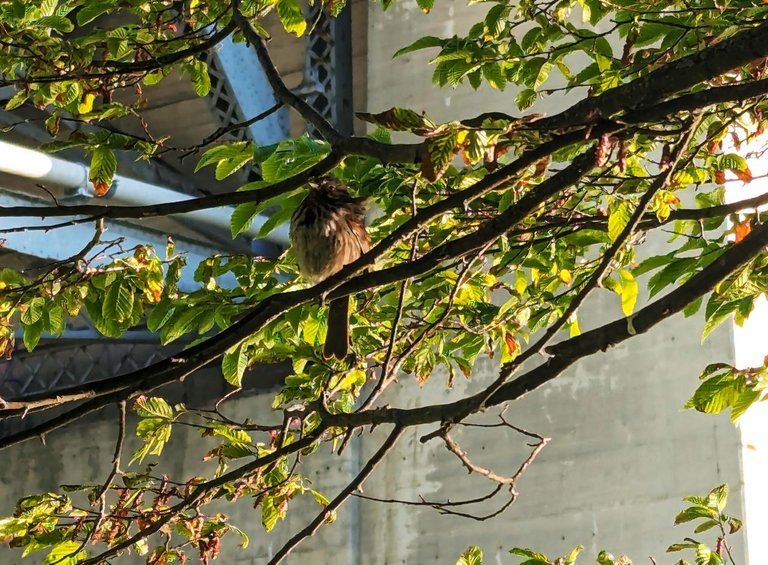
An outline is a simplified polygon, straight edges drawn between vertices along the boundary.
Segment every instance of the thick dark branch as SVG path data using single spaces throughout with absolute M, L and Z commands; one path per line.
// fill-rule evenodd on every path
M 124 393 L 129 396 L 148 391 L 188 375 L 218 358 L 225 351 L 291 308 L 316 300 L 318 296 L 341 296 L 426 273 L 446 260 L 461 257 L 483 246 L 511 229 L 537 207 L 559 191 L 575 183 L 593 167 L 595 158 L 593 149 L 576 158 L 573 163 L 526 194 L 519 202 L 497 217 L 488 221 L 474 232 L 440 246 L 416 261 L 361 275 L 339 287 L 341 283 L 366 267 L 366 260 L 373 262 L 401 239 L 411 234 L 407 223 L 401 226 L 399 237 L 386 238 L 370 252 L 332 277 L 306 290 L 287 292 L 269 297 L 263 301 L 241 320 L 215 336 L 172 357 L 135 372 L 62 391 L 53 396 L 46 394 L 15 402 L 7 402 L 0 410 L 0 416 L 20 415 L 28 411 L 88 398 Z M 477 193 L 479 185 L 487 187 L 490 175 L 472 187 Z M 509 175 L 522 164 L 517 162 L 507 167 Z M 508 182 L 509 176 L 497 176 L 496 183 Z M 88 403 L 91 410 L 97 409 L 98 401 Z M 429 217 L 428 208 L 416 215 Z
M 101 409 L 115 401 L 119 402 L 131 397 L 131 392 L 127 390 L 121 390 L 93 398 L 94 394 L 88 394 L 89 399 L 72 409 L 41 423 L 4 437 L 0 439 L 0 451 L 14 445 L 36 438 L 45 439 L 46 434 L 61 428 L 90 414 Z M 18 414 L 24 415 L 24 411 L 12 410 L 2 416 Z
M 680 112 L 689 112 L 709 106 L 729 102 L 739 102 L 764 95 L 768 92 L 768 79 L 711 88 L 680 96 L 661 103 L 623 114 L 621 120 L 629 123 L 640 122 L 645 123 L 659 121 Z
M 616 87 L 596 96 L 585 99 L 559 114 L 536 121 L 530 126 L 540 129 L 553 129 L 577 126 L 594 122 L 599 117 L 607 118 L 624 111 L 649 107 L 663 101 L 676 92 L 683 91 L 755 60 L 768 57 L 768 21 L 740 32 L 730 38 L 700 50 L 695 53 L 667 64 L 629 83 Z
M 600 351 L 604 351 L 636 335 L 644 333 L 657 324 L 679 312 L 693 301 L 711 291 L 716 284 L 749 262 L 768 245 L 768 222 L 756 228 L 738 244 L 733 245 L 715 261 L 669 294 L 642 309 L 629 318 L 623 318 L 549 347 L 546 351 L 551 357 L 548 361 L 504 385 L 486 402 L 486 406 L 496 405 L 519 398 L 555 378 L 576 361 Z M 448 420 L 464 413 L 467 405 L 475 401 L 473 396 L 455 402 L 410 409 L 382 408 L 363 413 L 337 414 L 326 418 L 326 423 L 331 426 L 352 427 L 393 423 L 408 426 Z
M 727 204 L 698 209 L 681 209 L 671 212 L 668 221 L 679 220 L 697 220 L 722 217 L 743 211 L 760 207 L 768 204 L 768 193 Z

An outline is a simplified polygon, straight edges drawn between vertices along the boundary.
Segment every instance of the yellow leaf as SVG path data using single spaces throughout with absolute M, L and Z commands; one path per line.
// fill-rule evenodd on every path
M 83 114 L 89 113 L 93 110 L 93 106 L 95 98 L 95 95 L 92 93 L 86 93 L 82 99 L 82 100 L 78 106 L 78 113 Z

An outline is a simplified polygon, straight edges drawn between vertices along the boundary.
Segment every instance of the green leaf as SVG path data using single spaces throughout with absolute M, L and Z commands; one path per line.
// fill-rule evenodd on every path
M 419 7 L 424 13 L 429 13 L 433 7 L 434 3 L 434 0 L 416 0 Z
M 255 217 L 261 208 L 260 204 L 256 203 L 247 203 L 236 206 L 230 218 L 230 228 L 232 237 L 234 238 L 249 229 Z
M 579 545 L 574 547 L 571 551 L 566 559 L 566 565 L 571 565 L 575 563 L 578 556 L 584 549 L 584 545 Z
M 61 335 L 65 329 L 64 307 L 56 305 L 51 305 L 44 313 L 43 319 L 44 331 L 56 335 Z
M 142 78 L 142 83 L 147 86 L 151 86 L 159 83 L 166 75 L 162 70 L 163 69 L 148 73 Z
M 245 532 L 231 524 L 228 524 L 228 527 L 239 535 L 241 539 L 241 543 L 238 545 L 242 549 L 246 549 L 249 545 L 249 537 Z
M 173 417 L 173 410 L 166 400 L 160 397 L 149 397 L 141 396 L 135 401 L 134 409 L 141 418 L 154 417 L 169 419 Z
M 694 533 L 701 533 L 703 532 L 719 526 L 720 522 L 716 520 L 709 520 L 700 524 L 694 529 Z
M 733 405 L 741 392 L 732 374 L 727 373 L 717 375 L 706 380 L 698 387 L 694 394 L 685 405 L 686 408 L 692 408 L 705 413 L 716 414 Z
M 449 131 L 446 133 L 425 139 L 425 155 L 422 161 L 421 168 L 422 173 L 429 181 L 435 181 L 441 177 L 453 159 L 458 149 L 458 131 Z
M 729 492 L 728 484 L 724 483 L 714 488 L 707 496 L 707 502 L 710 507 L 714 507 L 721 513 L 723 512 L 727 504 L 727 500 Z
M 253 145 L 249 142 L 242 141 L 238 142 L 232 142 L 218 145 L 207 150 L 199 160 L 195 168 L 195 173 L 206 166 L 215 163 L 219 164 L 222 161 L 227 160 L 240 161 L 245 158 L 252 158 L 253 152 Z
M 503 91 L 506 85 L 506 79 L 498 63 L 492 63 L 494 64 L 485 65 L 481 68 L 483 76 L 488 84 L 492 87 L 500 91 Z
M 684 550 L 689 549 L 696 549 L 699 544 L 695 543 L 677 543 L 669 546 L 666 550 L 666 552 L 675 552 Z
M 721 170 L 745 171 L 749 169 L 747 161 L 743 156 L 734 153 L 731 153 L 720 156 L 719 166 Z
M 209 94 L 211 87 L 211 81 L 208 70 L 208 66 L 204 61 L 196 60 L 193 64 L 186 65 L 185 69 L 191 78 L 195 92 L 198 96 L 203 97 L 207 96 Z
M 521 91 L 516 95 L 515 100 L 516 104 L 521 111 L 529 108 L 535 103 L 538 96 L 538 92 L 533 89 L 529 88 Z
M 700 506 L 690 506 L 675 516 L 675 525 L 681 524 L 702 518 L 705 518 L 709 520 L 717 520 L 717 511 L 711 508 L 707 508 Z
M 172 428 L 170 424 L 167 420 L 159 418 L 146 418 L 139 421 L 136 428 L 136 435 L 144 439 L 144 444 L 134 452 L 130 462 L 136 461 L 141 462 L 148 455 L 161 455 L 164 447 L 171 436 Z
M 117 160 L 114 151 L 108 147 L 100 146 L 94 149 L 92 155 L 90 164 L 89 179 L 93 185 L 97 195 L 102 196 L 108 191 L 112 184 L 117 167 Z
M 46 27 L 61 33 L 71 33 L 74 29 L 74 25 L 67 17 L 55 15 L 49 15 L 41 18 L 34 22 L 36 26 Z
M 501 3 L 492 7 L 485 16 L 483 24 L 485 35 L 495 38 L 499 38 L 506 30 L 507 19 L 511 10 L 510 6 L 505 3 Z
M 483 553 L 479 546 L 470 546 L 463 552 L 457 561 L 455 565 L 482 565 L 483 561 Z
M 730 417 L 733 422 L 735 422 L 754 404 L 760 400 L 761 396 L 761 392 L 753 389 L 747 389 L 740 393 L 731 406 L 731 410 Z
M 427 48 L 440 47 L 444 44 L 444 40 L 434 36 L 425 36 L 418 39 L 409 45 L 398 50 L 393 56 L 393 58 L 397 57 L 419 50 Z
M 38 320 L 34 324 L 23 326 L 23 341 L 27 351 L 33 351 L 39 343 L 42 333 L 42 321 Z
M 222 359 L 222 370 L 225 380 L 232 385 L 238 388 L 241 386 L 243 375 L 248 364 L 248 359 L 242 344 L 231 350 L 226 352 Z
M 545 61 L 539 69 L 532 87 L 537 90 L 546 82 L 553 67 L 552 63 Z
M 301 6 L 296 0 L 278 0 L 276 8 L 280 20 L 285 30 L 298 36 L 302 36 L 306 30 L 307 24 L 304 18 Z
M 377 114 L 363 113 L 356 113 L 357 117 L 367 122 L 373 123 L 394 131 L 410 131 L 418 134 L 422 134 L 433 131 L 437 127 L 436 124 L 424 115 L 409 109 L 394 107 L 386 111 Z
M 23 90 L 19 90 L 9 99 L 5 106 L 5 111 L 10 111 L 15 109 L 21 106 L 29 97 L 29 93 Z
M 35 297 L 26 305 L 26 309 L 22 310 L 20 318 L 21 322 L 26 325 L 31 325 L 40 320 L 43 314 L 45 303 L 43 299 L 39 297 Z
M 608 232 L 612 241 L 616 241 L 631 219 L 632 213 L 632 208 L 628 202 L 621 200 L 613 203 L 610 207 L 610 213 L 608 223 Z
M 169 300 L 164 300 L 154 307 L 147 318 L 147 327 L 150 331 L 155 332 L 162 328 L 165 323 L 172 318 L 174 311 L 174 303 Z
M 104 299 L 102 310 L 102 314 L 104 318 L 110 318 L 121 324 L 125 322 L 130 321 L 134 306 L 134 292 L 131 284 L 124 280 L 122 281 L 113 283 L 109 288 Z
M 281 515 L 274 503 L 274 497 L 270 496 L 266 496 L 261 502 L 262 514 L 262 523 L 266 532 L 269 532 L 273 529 Z
M 639 291 L 639 285 L 630 271 L 621 268 L 618 272 L 620 279 L 620 291 L 622 310 L 625 316 L 630 316 L 634 311 Z
M 724 321 L 729 318 L 732 314 L 738 310 L 741 300 L 723 301 L 716 295 L 712 295 L 707 304 L 705 311 L 706 322 L 702 331 L 702 342 Z
M 311 138 L 306 135 L 296 139 L 280 143 L 280 148 L 262 163 L 262 175 L 265 181 L 272 183 L 291 177 L 310 168 L 327 156 L 330 150 L 330 145 Z
M 165 324 L 161 333 L 161 343 L 166 344 L 171 342 L 186 334 L 190 333 L 198 327 L 199 312 L 193 306 L 185 309 L 179 308 L 175 309 L 172 320 Z
M 78 541 L 70 540 L 59 544 L 53 547 L 53 548 L 43 561 L 43 565 L 75 565 L 86 557 L 87 553 L 83 548 L 83 544 Z
M 549 565 L 550 561 L 548 557 L 545 555 L 527 548 L 522 548 L 516 547 L 509 550 L 511 554 L 527 558 L 536 562 L 540 562 L 544 565 Z
M 77 11 L 77 21 L 79 26 L 82 26 L 92 21 L 101 15 L 106 13 L 115 8 L 116 4 L 114 0 L 89 0 Z

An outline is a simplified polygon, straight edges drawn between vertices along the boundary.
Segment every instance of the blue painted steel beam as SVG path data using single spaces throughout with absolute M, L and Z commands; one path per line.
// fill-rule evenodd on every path
M 249 119 L 267 110 L 277 102 L 253 50 L 243 43 L 233 43 L 230 37 L 222 42 L 216 55 L 231 87 L 235 98 L 244 118 Z M 290 135 L 288 109 L 282 108 L 270 116 L 250 126 L 249 131 L 251 137 L 258 145 L 269 145 L 285 139 Z
M 94 235 L 94 226 L 90 224 L 78 224 L 71 226 L 57 228 L 50 231 L 40 230 L 5 233 L 0 232 L 0 240 L 5 240 L 2 248 L 31 256 L 54 260 L 65 260 L 77 254 L 90 242 Z M 104 241 L 123 238 L 122 248 L 130 249 L 138 245 L 150 245 L 160 252 L 165 248 L 168 238 L 157 232 L 141 229 L 121 223 L 105 221 Z M 200 288 L 200 283 L 193 281 L 193 273 L 199 263 L 208 257 L 220 253 L 219 249 L 198 244 L 174 236 L 177 253 L 186 253 L 187 265 L 183 270 L 180 285 L 181 290 L 190 291 Z M 30 218 L 26 217 L 14 218 L 9 217 L 0 219 L 0 229 L 49 226 L 65 222 L 67 218 Z M 0 190 L 0 206 L 24 206 L 40 204 L 38 200 L 27 198 Z M 232 284 L 234 280 L 221 280 L 221 284 Z

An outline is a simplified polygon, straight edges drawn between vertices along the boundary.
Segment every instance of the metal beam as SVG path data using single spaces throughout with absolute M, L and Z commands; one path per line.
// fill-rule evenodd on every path
M 215 55 L 232 89 L 232 94 L 244 119 L 249 119 L 265 111 L 274 105 L 276 101 L 254 51 L 243 43 L 235 43 L 228 37 L 221 44 Z M 289 137 L 290 128 L 288 111 L 283 108 L 273 114 L 249 127 L 250 138 L 260 145 L 267 145 L 279 142 Z
M 32 230 L 4 233 L 0 232 L 0 239 L 5 240 L 3 248 L 27 255 L 54 260 L 65 260 L 79 253 L 93 237 L 94 229 L 92 225 L 80 224 L 48 230 L 38 229 L 63 222 L 61 218 L 3 218 L 0 229 L 39 228 Z M 104 240 L 123 238 L 123 248 L 129 249 L 139 245 L 150 245 L 159 250 L 163 250 L 167 242 L 167 237 L 159 233 L 144 229 L 139 229 L 122 223 L 110 221 L 105 223 Z M 204 259 L 220 252 L 216 247 L 209 247 L 174 237 L 177 252 L 187 254 L 187 267 L 183 270 L 180 286 L 183 290 L 195 290 L 201 285 L 193 280 L 193 274 L 196 267 Z M 40 201 L 12 194 L 0 189 L 0 206 L 26 206 L 40 204 Z M 232 282 L 227 279 L 223 279 L 222 284 Z
M 0 141 L 0 172 L 65 188 L 71 197 L 91 196 L 88 167 L 81 163 L 69 161 L 18 145 Z M 113 189 L 102 200 L 112 204 L 147 205 L 185 200 L 188 196 L 168 188 L 143 182 L 132 178 L 116 175 L 113 184 Z M 190 221 L 212 226 L 229 233 L 229 220 L 234 208 L 222 207 L 195 211 L 181 215 Z M 288 246 L 288 227 L 284 224 L 269 234 L 268 239 L 279 245 Z M 257 214 L 250 228 L 245 232 L 253 238 L 269 218 Z

